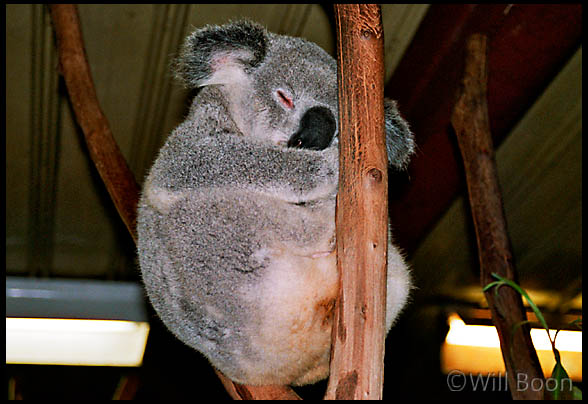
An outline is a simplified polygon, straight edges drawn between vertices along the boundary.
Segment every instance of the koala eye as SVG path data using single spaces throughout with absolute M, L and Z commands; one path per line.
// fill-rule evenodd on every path
M 292 99 L 286 95 L 283 91 L 279 90 L 278 89 L 276 93 L 280 102 L 288 109 L 292 109 L 294 108 L 294 104 Z

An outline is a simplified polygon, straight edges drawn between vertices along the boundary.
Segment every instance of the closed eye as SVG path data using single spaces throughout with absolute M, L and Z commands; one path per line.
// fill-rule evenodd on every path
M 292 109 L 294 108 L 294 104 L 292 99 L 286 95 L 283 91 L 279 90 L 277 90 L 277 94 L 278 98 L 283 105 L 288 109 Z

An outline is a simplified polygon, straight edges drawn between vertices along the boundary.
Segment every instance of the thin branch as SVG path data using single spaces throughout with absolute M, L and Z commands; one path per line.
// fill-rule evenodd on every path
M 289 386 L 251 386 L 239 384 L 233 382 L 217 370 L 214 370 L 220 379 L 228 393 L 233 399 L 238 400 L 302 400 Z
M 54 4 L 49 7 L 57 38 L 61 73 L 64 78 L 76 119 L 82 130 L 92 159 L 116 207 L 128 230 L 136 243 L 136 212 L 140 190 L 113 136 L 106 118 L 99 104 L 86 54 L 76 5 Z M 217 372 L 221 381 L 231 396 L 236 399 L 292 399 L 299 398 L 288 386 L 249 386 L 239 385 Z
M 335 19 L 337 32 L 340 134 L 340 168 L 336 218 L 337 262 L 340 279 L 340 292 L 334 319 L 329 383 L 325 399 L 382 399 L 384 357 L 387 244 L 387 163 L 384 132 L 383 86 L 383 30 L 379 5 L 347 4 L 335 6 Z
M 487 38 L 480 34 L 475 34 L 468 38 L 466 46 L 466 61 L 461 92 L 453 111 L 451 121 L 456 133 L 464 163 L 470 204 L 477 238 L 482 288 L 494 280 L 490 274 L 494 272 L 505 278 L 516 281 L 516 272 L 513 262 L 513 256 L 504 213 L 489 124 L 486 92 L 487 84 Z M 496 296 L 493 288 L 485 293 L 500 340 L 502 352 L 512 397 L 516 399 L 543 399 L 543 390 L 532 386 L 544 385 L 542 372 L 535 349 L 531 341 L 529 325 L 525 324 L 517 328 L 513 326 L 527 320 L 521 297 L 514 289 L 507 287 L 500 287 Z M 523 379 L 527 384 L 520 384 Z
M 132 237 L 136 242 L 136 209 L 139 196 L 139 188 L 132 172 L 129 168 L 113 136 L 106 118 L 100 107 L 93 82 L 89 65 L 87 61 L 76 5 L 54 4 L 49 6 L 57 40 L 61 73 L 64 78 L 76 119 L 84 134 L 90 155 L 121 217 Z

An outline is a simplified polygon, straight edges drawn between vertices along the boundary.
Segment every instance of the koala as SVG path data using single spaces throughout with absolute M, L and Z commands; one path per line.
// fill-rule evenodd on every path
M 252 385 L 304 385 L 328 377 L 333 313 L 338 291 L 335 245 L 335 207 L 338 179 L 337 62 L 320 47 L 304 39 L 275 34 L 248 20 L 200 28 L 187 37 L 178 57 L 172 64 L 175 74 L 187 87 L 199 89 L 185 120 L 170 134 L 146 177 L 138 209 L 138 254 L 144 287 L 157 314 L 175 336 L 204 355 L 213 366 L 235 382 Z M 388 253 L 386 324 L 388 331 L 407 300 L 411 286 L 410 275 L 401 253 L 390 243 Z M 387 149 L 390 166 L 403 169 L 414 149 L 413 137 L 406 122 L 400 116 L 393 100 L 385 100 Z

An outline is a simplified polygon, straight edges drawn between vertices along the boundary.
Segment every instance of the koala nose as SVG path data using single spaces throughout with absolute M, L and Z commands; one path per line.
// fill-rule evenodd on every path
M 288 142 L 288 147 L 316 150 L 323 150 L 329 146 L 335 134 L 336 128 L 336 122 L 333 114 L 327 107 L 313 107 L 306 111 L 302 117 L 299 129 L 296 133 L 291 136 Z

